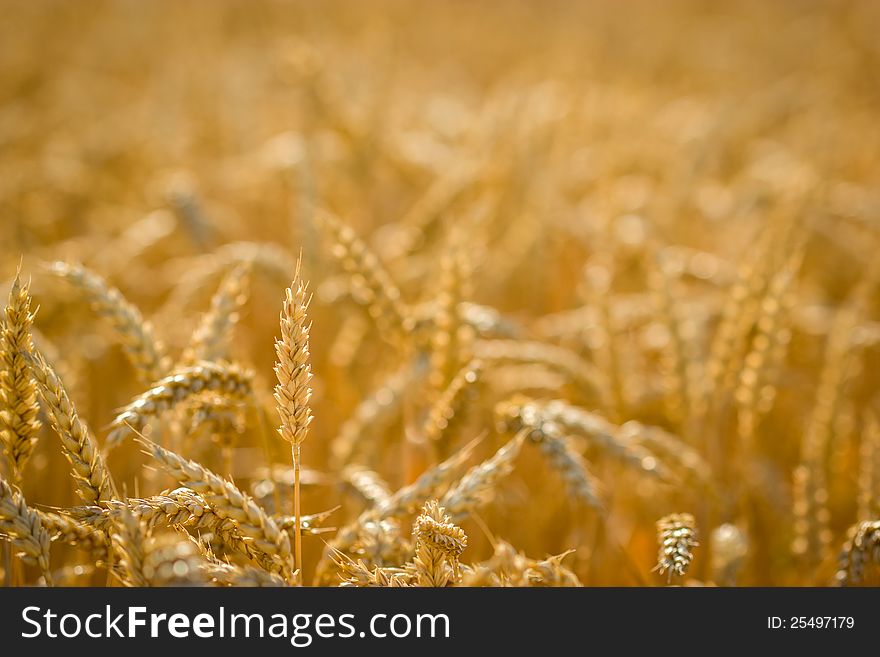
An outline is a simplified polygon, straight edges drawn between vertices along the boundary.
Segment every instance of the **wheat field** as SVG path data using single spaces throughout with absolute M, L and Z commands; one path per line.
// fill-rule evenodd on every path
M 0 414 L 0 578 L 5 586 L 777 586 L 876 585 L 880 580 L 880 279 L 880 45 L 880 4 L 873 2 L 655 2 L 155 1 L 6 1 L 0 26 Z

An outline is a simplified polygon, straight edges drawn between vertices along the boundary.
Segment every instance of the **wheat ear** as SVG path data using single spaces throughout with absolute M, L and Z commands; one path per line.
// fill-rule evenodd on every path
M 865 576 L 866 567 L 871 563 L 880 564 L 880 520 L 862 521 L 849 529 L 848 538 L 841 551 L 839 558 L 839 568 L 835 577 L 835 585 L 843 587 L 861 583 Z
M 483 371 L 483 364 L 479 361 L 473 360 L 460 369 L 453 377 L 446 387 L 439 394 L 429 409 L 422 430 L 422 435 L 427 442 L 437 449 L 439 454 L 443 457 L 447 456 L 449 439 L 454 432 L 455 420 L 461 416 L 463 408 L 468 400 L 476 394 L 475 388 L 479 384 Z
M 519 453 L 525 438 L 525 432 L 521 432 L 502 446 L 492 457 L 473 467 L 444 495 L 440 502 L 455 523 L 465 518 L 471 511 L 482 506 L 490 500 L 499 481 L 509 475 L 513 469 L 513 464 Z
M 401 568 L 392 568 L 376 566 L 371 567 L 360 559 L 356 561 L 344 553 L 334 549 L 332 559 L 342 580 L 341 587 L 376 588 L 391 588 L 408 587 L 412 585 L 413 578 L 412 574 Z
M 72 473 L 77 486 L 77 492 L 86 504 L 92 504 L 100 500 L 117 499 L 117 494 L 113 480 L 89 428 L 80 418 L 59 377 L 39 352 L 27 356 L 40 396 L 52 421 L 53 428 L 60 437 L 64 453 L 72 467 Z
M 614 297 L 612 288 L 613 284 L 614 270 L 611 258 L 594 257 L 584 270 L 584 296 L 589 305 L 595 309 L 597 317 L 594 325 L 597 333 L 597 348 L 595 349 L 597 360 L 606 376 L 611 392 L 610 397 L 613 401 L 614 417 L 618 419 L 625 414 L 627 407 L 626 388 L 621 363 L 620 343 L 615 328 L 612 304 Z
M 49 534 L 52 541 L 79 547 L 90 552 L 97 561 L 106 559 L 108 550 L 108 535 L 98 527 L 80 520 L 66 513 L 52 512 L 36 510 L 42 525 Z M 100 507 L 87 507 L 97 509 Z
M 240 311 L 248 297 L 248 279 L 251 266 L 250 261 L 237 264 L 225 277 L 211 300 L 210 309 L 204 315 L 192 336 L 190 342 L 182 358 L 182 364 L 192 364 L 201 361 L 217 361 L 226 359 L 229 341 L 233 330 L 240 318 Z
M 458 308 L 460 303 L 468 295 L 468 264 L 458 237 L 441 259 L 440 286 L 436 299 L 436 311 L 433 319 L 434 329 L 431 335 L 431 352 L 430 356 L 431 370 L 429 379 L 432 401 L 440 396 L 459 371 L 460 367 L 467 362 L 475 331 L 460 319 Z
M 527 427 L 539 433 L 551 433 L 561 431 L 583 437 L 610 455 L 638 469 L 645 474 L 663 479 L 669 479 L 670 475 L 665 466 L 646 448 L 617 426 L 600 416 L 558 399 L 547 401 L 536 401 L 523 398 L 515 398 L 496 407 L 496 414 L 504 425 L 515 431 Z
M 376 323 L 383 337 L 396 346 L 399 343 L 402 331 L 409 325 L 409 312 L 403 301 L 398 287 L 375 254 L 357 234 L 337 217 L 325 211 L 319 211 L 315 216 L 318 227 L 324 232 L 332 243 L 332 252 L 350 278 L 356 299 L 366 306 L 370 315 Z
M 148 528 L 163 527 L 192 530 L 198 534 L 211 534 L 227 548 L 242 554 L 268 570 L 277 570 L 273 555 L 268 554 L 241 532 L 237 523 L 227 514 L 220 515 L 208 504 L 202 496 L 187 488 L 181 487 L 167 493 L 146 498 L 130 498 L 126 501 L 116 500 L 104 503 L 108 508 L 95 506 L 75 507 L 65 511 L 72 519 L 94 529 L 109 530 L 115 517 L 122 513 L 132 513 Z M 313 526 L 320 524 L 324 514 L 303 517 L 304 532 L 317 534 L 321 529 Z M 287 531 L 286 518 L 282 517 L 275 520 L 280 529 Z
M 544 418 L 535 404 L 523 397 L 514 397 L 511 401 L 498 404 L 495 410 L 500 430 L 525 431 L 530 440 L 535 443 L 552 468 L 558 471 L 567 489 L 572 495 L 574 499 L 601 512 L 604 508 L 601 498 L 601 487 L 585 461 L 575 449 L 570 438 L 566 436 L 562 425 L 553 419 Z
M 355 543 L 367 525 L 398 518 L 414 511 L 428 499 L 442 495 L 456 479 L 480 440 L 474 440 L 457 451 L 446 460 L 429 468 L 410 484 L 399 489 L 379 505 L 367 509 L 353 521 L 340 528 L 333 540 L 326 547 L 316 573 L 315 582 L 326 582 L 326 572 L 332 560 L 334 550 L 345 551 Z
M 13 547 L 24 561 L 36 564 L 41 570 L 46 580 L 47 584 L 51 586 L 52 580 L 49 564 L 49 556 L 50 536 L 48 532 L 42 525 L 39 514 L 29 507 L 21 493 L 0 477 L 0 533 L 4 534 L 12 540 Z
M 416 586 L 424 587 L 445 587 L 458 582 L 461 578 L 458 560 L 467 545 L 467 536 L 461 528 L 454 524 L 436 500 L 428 500 L 413 525 L 413 535 L 416 541 L 416 554 L 408 569 L 413 573 Z
M 247 565 L 230 564 L 214 560 L 203 566 L 203 572 L 217 584 L 223 586 L 252 588 L 273 587 L 283 587 L 287 585 L 284 579 L 273 573 L 265 571 L 259 568 Z
M 546 559 L 534 562 L 525 569 L 523 573 L 525 581 L 529 587 L 578 587 L 583 586 L 574 572 L 562 565 L 562 561 L 569 555 L 576 551 L 572 549 L 558 555 L 551 556 Z
M 301 446 L 306 437 L 313 418 L 310 406 L 312 373 L 310 364 L 309 339 L 310 325 L 307 318 L 308 307 L 311 300 L 307 293 L 308 284 L 301 281 L 301 261 L 298 261 L 293 281 L 285 293 L 285 299 L 280 319 L 281 337 L 275 341 L 276 359 L 275 371 L 278 383 L 275 387 L 274 396 L 281 423 L 278 431 L 281 437 L 290 444 L 294 471 L 294 513 L 296 520 L 294 539 L 295 567 L 302 582 L 302 563 L 300 489 Z
M 112 423 L 106 445 L 108 449 L 119 445 L 123 439 L 132 433 L 141 433 L 151 419 L 155 418 L 186 400 L 205 393 L 212 393 L 218 397 L 240 401 L 249 399 L 253 393 L 253 374 L 248 370 L 241 368 L 234 364 L 201 362 L 195 365 L 183 368 L 153 384 L 151 388 L 136 398 L 120 411 Z
M 34 349 L 31 334 L 34 315 L 31 311 L 31 299 L 27 283 L 23 285 L 17 272 L 10 292 L 0 335 L 0 420 L 0 432 L 11 467 L 12 483 L 20 482 L 26 465 L 36 443 L 41 424 L 38 418 L 39 410 L 36 399 L 36 387 L 25 354 L 32 354 Z
M 667 574 L 667 578 L 670 582 L 673 575 L 683 577 L 686 573 L 693 558 L 693 549 L 699 545 L 696 540 L 695 522 L 693 516 L 687 513 L 667 515 L 657 522 L 658 541 L 659 545 L 658 562 L 654 569 L 660 574 Z
M 658 314 L 665 323 L 669 338 L 663 353 L 663 367 L 668 389 L 666 397 L 669 416 L 679 424 L 686 436 L 690 434 L 693 421 L 693 411 L 698 405 L 696 383 L 700 378 L 698 354 L 694 354 L 694 337 L 688 334 L 688 325 L 680 315 L 680 302 L 679 281 L 661 253 L 656 255 L 656 261 L 649 277 L 654 294 Z
M 343 482 L 360 496 L 370 506 L 376 506 L 387 502 L 391 495 L 388 485 L 378 473 L 363 466 L 352 465 L 345 468 L 340 475 Z
M 48 266 L 49 272 L 67 281 L 82 291 L 95 311 L 107 320 L 114 329 L 140 379 L 144 382 L 155 381 L 166 374 L 171 362 L 166 353 L 164 345 L 155 336 L 152 325 L 144 319 L 140 311 L 122 295 L 119 290 L 111 286 L 100 276 L 81 265 L 62 262 L 54 262 Z
M 141 443 L 146 447 L 149 453 L 170 476 L 200 494 L 217 515 L 222 518 L 229 518 L 235 522 L 242 536 L 250 540 L 251 546 L 266 556 L 272 570 L 286 577 L 290 577 L 290 543 L 287 533 L 279 529 L 274 520 L 247 495 L 230 482 L 197 463 L 188 460 L 147 440 L 141 439 Z

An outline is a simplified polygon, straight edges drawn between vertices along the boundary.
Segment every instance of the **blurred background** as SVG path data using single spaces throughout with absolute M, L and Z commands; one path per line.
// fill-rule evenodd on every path
M 39 307 L 36 328 L 84 417 L 102 441 L 117 409 L 143 390 L 116 341 L 74 289 L 46 273 L 43 262 L 80 261 L 119 288 L 149 319 L 172 354 L 184 349 L 227 264 L 245 252 L 269 264 L 255 269 L 232 349 L 235 359 L 255 369 L 270 423 L 273 347 L 283 295 L 299 252 L 315 295 L 311 313 L 315 420 L 303 457 L 314 476 L 302 503 L 307 514 L 344 505 L 328 524 L 338 526 L 357 514 L 360 505 L 337 482 L 330 445 L 358 404 L 401 366 L 401 358 L 347 292 L 347 280 L 312 221 L 316 207 L 330 209 L 358 232 L 384 263 L 406 302 L 416 308 L 436 298 L 443 256 L 456 239 L 471 266 L 466 300 L 493 309 L 509 326 L 508 336 L 561 345 L 600 367 L 609 333 L 621 346 L 614 376 L 624 395 L 613 412 L 591 399 L 583 404 L 619 421 L 635 419 L 684 435 L 710 463 L 711 496 L 698 488 L 659 486 L 613 464 L 595 464 L 610 494 L 607 522 L 571 503 L 557 477 L 526 450 L 481 519 L 492 533 L 537 559 L 578 547 L 568 563 L 586 584 L 655 583 L 656 518 L 675 511 L 695 512 L 706 545 L 695 561 L 693 578 L 710 581 L 711 530 L 732 522 L 748 537 L 750 553 L 739 584 L 824 584 L 834 573 L 833 554 L 798 567 L 794 471 L 802 459 L 802 437 L 811 421 L 833 320 L 876 257 L 880 231 L 880 3 L 799 1 L 463 1 L 3 1 L 0 6 L 0 280 L 7 291 L 20 261 Z M 786 351 L 774 374 L 771 400 L 744 445 L 735 397 L 760 317 L 742 331 L 743 346 L 730 382 L 707 392 L 723 410 L 713 424 L 689 433 L 687 412 L 669 405 L 662 358 L 675 342 L 695 384 L 714 379 L 705 372 L 723 310 L 750 267 L 782 269 L 796 249 L 803 249 L 784 314 Z M 857 516 L 859 448 L 876 405 L 877 295 L 872 289 L 851 332 L 859 366 L 847 370 L 832 433 L 828 542 L 837 549 Z M 417 388 L 386 426 L 372 428 L 359 458 L 397 489 L 417 473 L 401 454 L 408 431 L 426 412 Z M 253 419 L 235 441 L 231 472 L 226 473 L 211 434 L 194 436 L 190 456 L 235 478 L 245 490 L 266 496 L 262 431 Z M 77 503 L 55 436 L 45 427 L 22 488 L 31 504 L 62 507 Z M 469 413 L 455 444 L 488 433 L 477 453 L 489 457 L 499 445 L 492 408 L 535 371 L 503 372 Z M 109 467 L 128 494 L 152 494 L 169 485 L 131 443 L 109 454 Z M 677 276 L 666 305 L 656 311 L 646 255 L 661 253 Z M 469 519 L 467 561 L 486 559 L 493 552 L 485 532 Z M 312 572 L 324 546 L 319 537 L 306 537 L 306 571 Z M 77 562 L 75 549 L 52 548 L 58 565 Z M 286 444 L 272 437 L 275 463 L 287 464 Z M 565 380 L 543 396 L 574 398 Z M 788 238 L 766 237 L 776 226 L 793 226 Z M 610 307 L 611 329 L 590 310 Z

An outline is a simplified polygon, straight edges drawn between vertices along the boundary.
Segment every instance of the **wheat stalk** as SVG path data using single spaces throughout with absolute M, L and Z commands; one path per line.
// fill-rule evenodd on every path
M 296 520 L 294 537 L 296 569 L 302 582 L 302 562 L 300 492 L 301 447 L 306 437 L 313 418 L 310 405 L 312 372 L 310 363 L 309 342 L 310 325 L 307 319 L 307 313 L 310 301 L 307 291 L 308 284 L 303 282 L 300 275 L 300 262 L 298 262 L 293 281 L 285 293 L 285 299 L 280 320 L 282 338 L 275 340 L 276 360 L 275 371 L 278 383 L 275 387 L 274 396 L 281 423 L 278 434 L 290 444 L 294 471 L 294 513 Z

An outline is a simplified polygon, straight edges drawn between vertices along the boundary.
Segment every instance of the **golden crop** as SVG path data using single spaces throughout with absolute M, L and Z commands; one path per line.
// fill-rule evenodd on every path
M 880 323 L 880 121 L 880 5 L 873 2 L 564 2 L 243 1 L 5 2 L 0 30 L 0 281 L 6 301 L 0 334 L 0 524 L 5 585 L 355 585 L 359 586 L 808 585 L 876 583 L 880 549 Z

